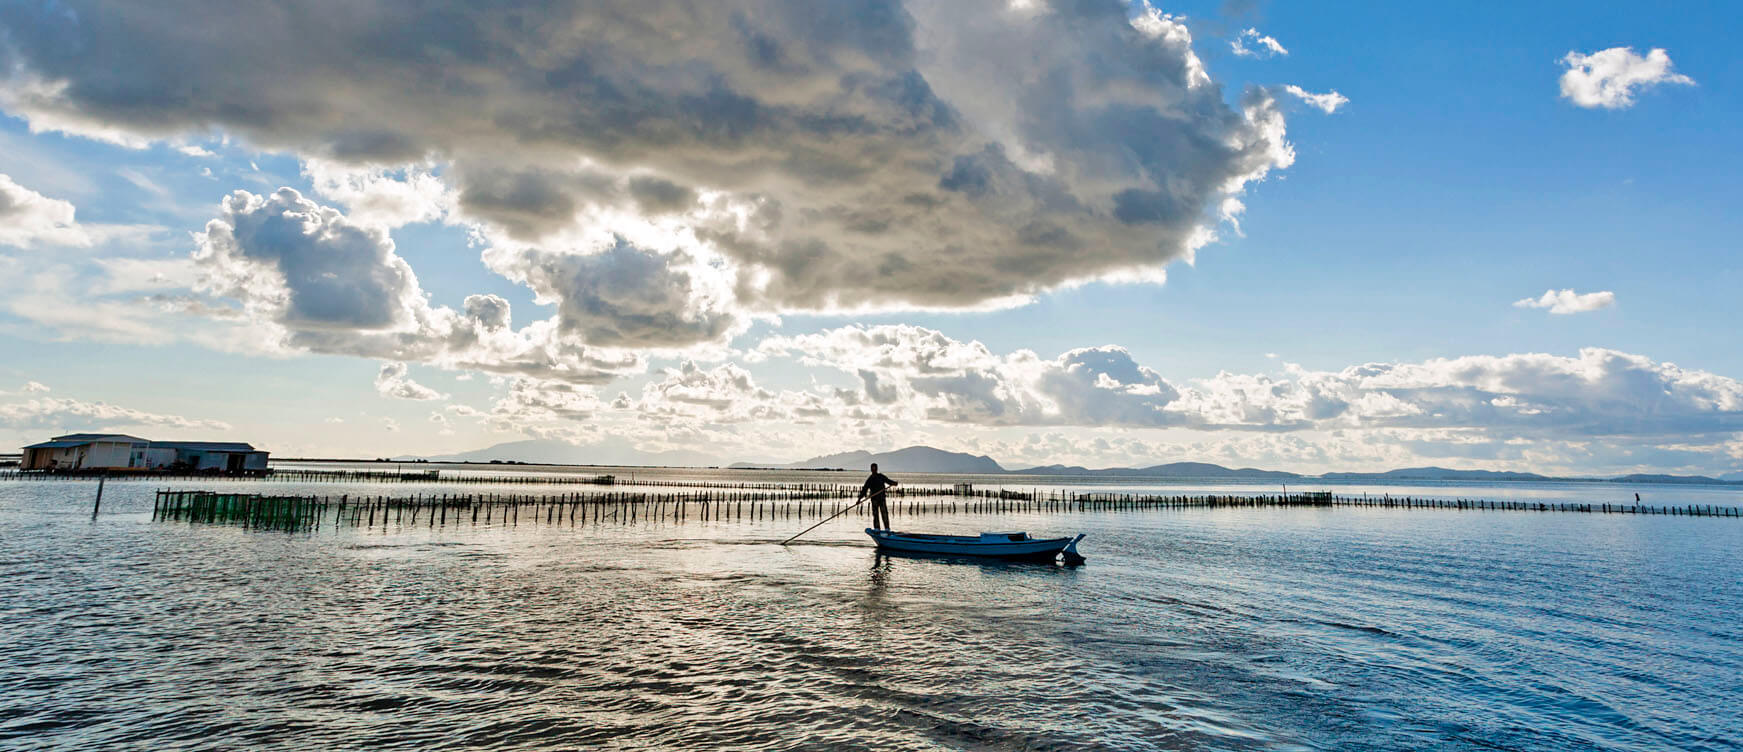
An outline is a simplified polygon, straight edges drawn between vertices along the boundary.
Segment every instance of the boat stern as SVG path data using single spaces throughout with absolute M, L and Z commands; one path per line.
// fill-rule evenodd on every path
M 1072 540 L 1061 552 L 1060 556 L 1062 563 L 1074 566 L 1084 564 L 1087 560 L 1075 550 L 1077 545 L 1086 535 L 1079 532 Z

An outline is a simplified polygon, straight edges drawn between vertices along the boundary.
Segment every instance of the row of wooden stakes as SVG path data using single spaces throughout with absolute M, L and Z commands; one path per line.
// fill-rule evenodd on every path
M 399 496 L 284 496 L 224 493 L 200 490 L 159 490 L 154 501 L 153 519 L 208 523 L 223 523 L 286 530 L 317 529 L 324 526 L 375 527 L 420 525 L 430 527 L 452 524 L 520 525 L 524 516 L 530 525 L 818 519 L 850 507 L 854 500 L 823 489 L 813 492 L 704 490 L 679 493 L 592 492 L 545 495 L 515 494 L 442 494 Z M 1578 504 L 1400 497 L 1336 496 L 1327 492 L 1244 495 L 1149 495 L 1105 493 L 1085 494 L 1060 491 L 1007 498 L 960 496 L 948 493 L 928 496 L 909 495 L 890 499 L 892 514 L 1029 513 L 1110 511 L 1199 507 L 1351 507 L 1683 515 L 1701 517 L 1741 517 L 1743 510 L 1727 507 Z

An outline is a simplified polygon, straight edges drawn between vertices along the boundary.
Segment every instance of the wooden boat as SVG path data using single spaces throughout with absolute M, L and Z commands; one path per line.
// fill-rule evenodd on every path
M 984 532 L 977 536 L 964 536 L 910 533 L 866 528 L 865 533 L 871 537 L 880 550 L 937 555 L 989 557 L 1049 561 L 1062 555 L 1067 564 L 1083 563 L 1083 558 L 1076 551 L 1076 546 L 1085 536 L 1038 539 L 1030 537 L 1026 532 Z

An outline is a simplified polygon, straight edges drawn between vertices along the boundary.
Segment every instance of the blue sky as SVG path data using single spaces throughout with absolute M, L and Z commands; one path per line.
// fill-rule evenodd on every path
M 1743 360 L 1738 335 L 1738 64 L 1727 39 L 1743 11 L 1726 4 L 1605 8 L 1550 3 L 1442 8 L 1392 4 L 1183 3 L 1151 6 L 866 2 L 855 8 L 731 2 L 677 15 L 679 3 L 532 10 L 563 22 L 519 40 L 492 13 L 460 7 L 440 25 L 387 1 L 322 15 L 323 32 L 263 33 L 274 21 L 234 9 L 158 22 L 147 8 L 56 0 L 0 9 L 0 233 L 0 444 L 91 428 L 177 438 L 220 434 L 291 455 L 441 454 L 531 437 L 570 441 L 586 456 L 789 460 L 833 451 L 927 443 L 1020 464 L 1134 465 L 1187 459 L 1312 471 L 1428 464 L 1557 472 L 1728 472 L 1743 467 Z M 1515 305 L 1566 289 L 1573 311 Z M 1328 113 L 1289 91 L 1342 98 Z M 676 50 L 635 36 L 691 38 Z

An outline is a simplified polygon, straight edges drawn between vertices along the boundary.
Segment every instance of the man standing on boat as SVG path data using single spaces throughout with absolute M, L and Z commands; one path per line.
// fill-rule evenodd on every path
M 873 528 L 883 530 L 892 530 L 886 500 L 886 490 L 899 484 L 880 472 L 877 464 L 873 463 L 870 467 L 871 473 L 860 490 L 858 498 L 864 500 L 869 494 L 872 504 Z

